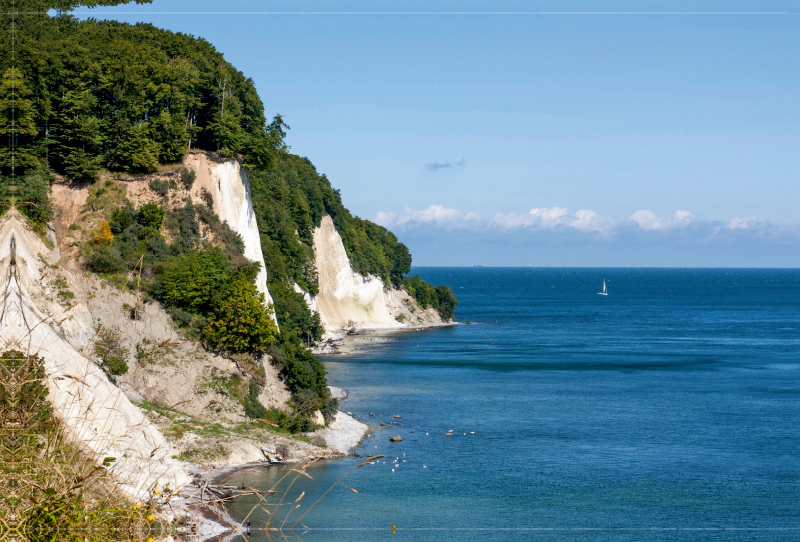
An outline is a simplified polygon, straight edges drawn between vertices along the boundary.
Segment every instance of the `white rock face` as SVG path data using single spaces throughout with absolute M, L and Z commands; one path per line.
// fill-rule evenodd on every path
M 267 287 L 267 275 L 257 223 L 252 203 L 249 180 L 246 170 L 241 169 L 235 160 L 214 161 L 205 154 L 195 153 L 186 155 L 184 161 L 185 165 L 195 171 L 197 185 L 193 191 L 199 195 L 201 189 L 205 188 L 213 197 L 214 211 L 223 222 L 227 222 L 232 229 L 240 234 L 244 242 L 244 255 L 247 259 L 260 263 L 261 268 L 256 280 L 257 290 L 264 294 L 267 303 L 273 303 Z
M 117 461 L 111 471 L 122 484 L 122 489 L 135 498 L 146 498 L 149 490 L 167 485 L 174 489 L 188 482 L 189 478 L 182 465 L 170 458 L 175 453 L 162 434 L 122 392 L 108 380 L 104 372 L 74 348 L 54 330 L 51 318 L 32 302 L 30 292 L 38 287 L 42 278 L 42 265 L 53 263 L 50 251 L 34 233 L 30 231 L 17 211 L 11 209 L 0 221 L 0 275 L 4 281 L 3 309 L 0 318 L 0 350 L 15 349 L 43 357 L 48 378 L 49 398 L 56 414 L 62 419 L 70 437 L 85 447 L 101 462 L 106 457 L 115 457 Z
M 365 277 L 355 271 L 350 263 L 341 238 L 331 218 L 327 215 L 322 218 L 321 224 L 313 233 L 315 260 L 319 278 L 319 295 L 310 298 L 314 305 L 327 332 L 356 329 L 367 330 L 394 329 L 417 325 L 428 325 L 441 323 L 441 319 L 434 309 L 421 310 L 406 291 L 386 287 L 380 278 L 372 275 Z M 296 290 L 303 291 L 297 285 Z

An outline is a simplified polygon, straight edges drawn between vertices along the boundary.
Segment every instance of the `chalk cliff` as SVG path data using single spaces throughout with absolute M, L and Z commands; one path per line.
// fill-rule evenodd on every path
M 261 269 L 256 280 L 257 290 L 264 294 L 268 304 L 273 302 L 267 287 L 267 275 L 257 223 L 253 208 L 247 171 L 242 169 L 237 161 L 226 159 L 213 160 L 207 153 L 190 153 L 184 159 L 184 165 L 195 172 L 197 181 L 192 190 L 192 200 L 198 204 L 202 202 L 202 189 L 208 190 L 213 199 L 213 209 L 222 222 L 226 222 L 235 231 L 240 234 L 244 242 L 244 257 L 261 264 Z
M 123 489 L 133 497 L 144 498 L 150 489 L 167 485 L 175 488 L 189 481 L 183 465 L 169 458 L 175 453 L 162 434 L 122 392 L 110 382 L 104 372 L 65 339 L 45 303 L 33 303 L 34 296 L 42 297 L 41 287 L 46 269 L 54 264 L 57 254 L 47 248 L 38 236 L 28 228 L 20 214 L 15 210 L 10 210 L 0 220 L 0 275 L 4 279 L 3 305 L 0 317 L 0 346 L 2 350 L 17 349 L 32 355 L 37 354 L 44 358 L 50 400 L 56 413 L 65 423 L 71 438 L 79 442 L 100 461 L 107 456 L 117 458 L 111 471 L 124 483 Z
M 307 302 L 311 308 L 318 311 L 323 325 L 328 332 L 359 330 L 395 329 L 413 326 L 437 325 L 442 323 L 440 316 L 433 308 L 421 309 L 407 292 L 385 285 L 379 277 L 371 275 L 365 277 L 355 271 L 350 262 L 341 238 L 330 216 L 325 215 L 313 234 L 315 259 L 319 280 L 319 293 L 315 296 L 306 295 Z

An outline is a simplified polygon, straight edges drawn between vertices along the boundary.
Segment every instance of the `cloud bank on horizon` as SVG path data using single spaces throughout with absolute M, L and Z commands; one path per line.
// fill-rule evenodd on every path
M 760 220 L 755 216 L 737 216 L 725 221 L 702 219 L 690 210 L 679 209 L 670 217 L 662 217 L 647 209 L 638 210 L 621 222 L 587 208 L 571 212 L 564 207 L 532 208 L 526 213 L 498 213 L 490 218 L 481 217 L 478 213 L 433 204 L 424 210 L 406 209 L 402 212 L 379 212 L 374 221 L 398 234 L 411 248 L 416 260 L 423 265 L 464 265 L 466 261 L 447 261 L 447 253 L 453 259 L 460 260 L 460 254 L 450 249 L 456 246 L 469 246 L 473 258 L 472 262 L 490 265 L 536 265 L 537 261 L 526 261 L 525 256 L 537 260 L 539 253 L 524 250 L 548 248 L 552 256 L 545 265 L 590 265 L 761 266 L 800 266 L 800 225 L 783 225 Z
M 796 226 L 779 226 L 758 220 L 756 216 L 734 217 L 727 222 L 700 219 L 690 210 L 677 210 L 672 217 L 665 219 L 646 209 L 636 211 L 626 221 L 618 223 L 611 217 L 601 215 L 590 209 L 581 209 L 572 214 L 564 207 L 533 208 L 525 214 L 509 213 L 498 213 L 490 220 L 485 220 L 476 212 L 468 212 L 439 205 L 432 205 L 418 212 L 407 207 L 403 213 L 378 212 L 373 221 L 385 227 L 406 230 L 421 227 L 436 227 L 452 230 L 456 229 L 505 231 L 525 229 L 534 230 L 570 230 L 609 237 L 620 231 L 633 228 L 643 231 L 666 231 L 693 228 L 706 230 L 708 225 L 713 227 L 712 234 L 717 235 L 724 231 L 742 230 L 800 235 L 800 229 Z

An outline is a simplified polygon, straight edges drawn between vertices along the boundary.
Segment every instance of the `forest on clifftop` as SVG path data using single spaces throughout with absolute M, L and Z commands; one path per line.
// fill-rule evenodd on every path
M 0 36 L 0 135 L 9 142 L 0 149 L 0 200 L 5 206 L 25 201 L 20 210 L 41 232 L 52 215 L 47 193 L 54 178 L 90 187 L 91 196 L 101 203 L 106 221 L 84 246 L 85 265 L 108 278 L 126 275 L 142 264 L 147 267 L 144 289 L 170 309 L 177 323 L 212 347 L 238 354 L 270 352 L 298 404 L 315 405 L 330 419 L 337 408 L 327 389 L 324 368 L 304 344 L 322 337 L 319 319 L 292 288 L 294 281 L 313 294 L 317 289 L 311 234 L 325 213 L 332 217 L 354 268 L 363 275 L 372 274 L 397 287 L 404 287 L 424 306 L 433 306 L 446 318 L 452 318 L 457 301 L 448 287 L 427 285 L 417 277 L 408 277 L 412 255 L 393 233 L 378 225 L 352 215 L 343 205 L 339 191 L 305 158 L 289 154 L 284 139 L 288 127 L 278 113 L 268 120 L 253 81 L 235 68 L 207 40 L 142 24 L 77 19 L 69 14 L 74 7 L 123 4 L 126 0 L 3 0 L 2 24 L 12 31 Z M 251 189 L 280 332 L 249 302 L 257 297 L 254 286 L 256 271 L 242 257 L 241 239 L 214 220 L 210 207 L 188 205 L 170 210 L 156 203 L 137 207 L 116 191 L 113 182 L 99 178 L 105 172 L 128 175 L 153 173 L 177 163 L 193 148 L 236 160 L 250 171 Z M 215 230 L 218 243 L 213 246 L 196 235 L 201 223 Z M 239 337 L 234 330 L 243 328 L 235 315 L 254 314 L 247 333 Z M 307 420 L 280 420 L 296 430 L 305 429 Z M 263 415 L 256 404 L 250 404 L 252 414 Z M 180 182 L 192 183 L 187 172 Z

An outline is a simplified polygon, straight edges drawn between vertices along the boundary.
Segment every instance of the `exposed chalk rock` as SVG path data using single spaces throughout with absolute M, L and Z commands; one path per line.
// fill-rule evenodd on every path
M 362 330 L 397 329 L 415 325 L 434 325 L 442 322 L 435 309 L 420 310 L 413 298 L 405 291 L 386 286 L 378 276 L 370 275 L 365 277 L 354 270 L 349 260 L 341 237 L 329 215 L 322 218 L 321 225 L 313 231 L 316 268 L 318 272 L 319 294 L 312 298 L 326 332 Z M 308 295 L 297 285 L 295 290 Z
M 253 208 L 248 174 L 235 160 L 214 160 L 204 153 L 189 153 L 184 159 L 184 165 L 196 172 L 197 190 L 207 189 L 213 199 L 213 209 L 222 222 L 226 222 L 235 231 L 240 234 L 244 242 L 244 256 L 262 265 L 256 280 L 257 289 L 263 293 L 268 304 L 273 302 L 267 287 L 267 275 L 255 213 Z M 273 319 L 277 322 L 273 314 Z
M 68 436 L 84 447 L 100 462 L 107 456 L 117 459 L 110 470 L 122 484 L 122 489 L 134 498 L 146 498 L 150 490 L 168 485 L 174 489 L 188 482 L 189 478 L 181 464 L 170 458 L 175 452 L 160 432 L 127 397 L 122 391 L 109 381 L 104 372 L 74 348 L 55 330 L 52 318 L 33 303 L 30 292 L 41 284 L 43 267 L 55 263 L 57 255 L 51 252 L 33 231 L 29 229 L 21 215 L 15 210 L 10 210 L 0 220 L 0 275 L 4 280 L 3 309 L 0 318 L 0 351 L 14 349 L 41 356 L 44 361 L 50 400 L 56 415 L 63 420 Z

